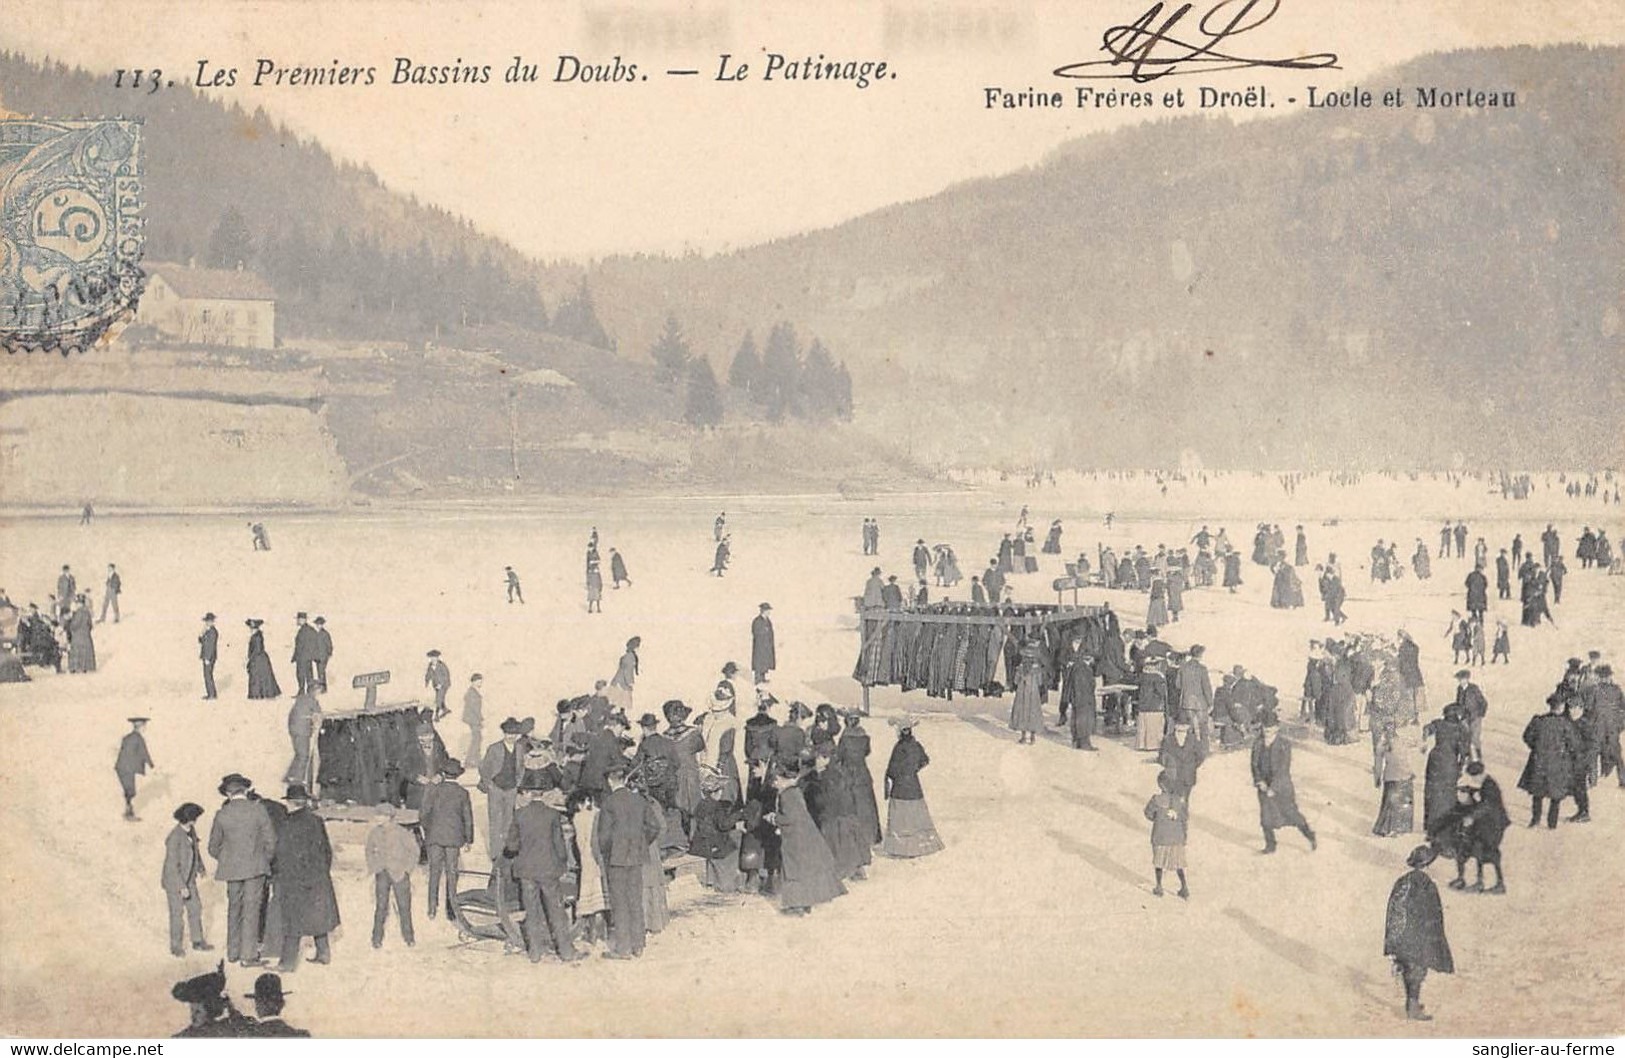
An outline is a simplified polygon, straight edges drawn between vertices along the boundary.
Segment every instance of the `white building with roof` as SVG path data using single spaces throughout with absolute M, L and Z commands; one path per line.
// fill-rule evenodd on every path
M 273 348 L 275 344 L 275 291 L 259 274 L 242 269 L 207 269 L 172 263 L 147 264 L 148 282 L 137 309 L 137 323 L 150 325 L 164 338 L 190 344 L 203 344 L 254 348 Z

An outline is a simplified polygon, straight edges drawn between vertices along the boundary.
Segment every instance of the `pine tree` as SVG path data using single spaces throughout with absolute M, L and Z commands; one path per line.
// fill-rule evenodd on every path
M 835 411 L 837 417 L 843 421 L 851 421 L 853 414 L 852 380 L 844 361 L 837 366 L 837 381 Z
M 779 322 L 772 328 L 764 348 L 760 399 L 768 405 L 770 417 L 776 421 L 788 414 L 802 414 L 800 383 L 802 369 L 799 346 L 793 326 L 787 322 Z
M 671 386 L 684 377 L 694 359 L 675 315 L 668 315 L 663 332 L 651 348 L 651 357 L 656 365 L 662 381 Z M 715 385 L 714 374 L 711 382 Z
M 747 330 L 736 352 L 728 374 L 728 385 L 752 397 L 756 397 L 761 387 L 762 363 L 751 331 Z
M 598 320 L 587 282 L 583 278 L 576 292 L 563 301 L 555 314 L 553 325 L 554 332 L 560 335 L 600 349 L 612 350 L 615 346 Z
M 235 206 L 230 206 L 224 211 L 211 235 L 205 264 L 211 268 L 234 269 L 241 265 L 246 267 L 253 257 L 254 243 L 245 218 Z
M 708 360 L 702 356 L 692 358 L 687 365 L 687 383 L 685 420 L 691 425 L 703 428 L 717 425 L 722 421 L 723 409 L 721 393 L 713 370 Z
M 837 408 L 839 381 L 836 365 L 821 341 L 815 338 L 808 349 L 799 380 L 799 390 L 804 413 L 815 418 L 835 417 Z

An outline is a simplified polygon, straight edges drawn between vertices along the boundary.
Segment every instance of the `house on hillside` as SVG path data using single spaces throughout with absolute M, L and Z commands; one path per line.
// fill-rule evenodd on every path
M 268 282 L 257 274 L 243 269 L 207 269 L 172 263 L 159 263 L 146 266 L 148 282 L 137 309 L 137 323 L 152 326 L 161 337 L 185 343 L 271 349 L 275 343 L 275 293 Z

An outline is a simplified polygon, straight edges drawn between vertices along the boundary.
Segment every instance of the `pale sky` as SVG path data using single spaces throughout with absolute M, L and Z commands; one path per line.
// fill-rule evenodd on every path
M 576 258 L 619 252 L 710 252 L 826 226 L 892 203 L 926 196 L 957 182 L 1029 166 L 1066 139 L 1144 117 L 1143 113 L 1075 109 L 1002 112 L 983 109 L 983 87 L 1072 89 L 1050 75 L 1056 65 L 1097 58 L 1101 31 L 1142 15 L 1150 0 L 1086 0 L 1016 4 L 995 0 L 817 3 L 705 0 L 688 3 L 585 3 L 574 0 L 444 4 L 375 0 L 339 4 L 294 0 L 112 2 L 108 0 L 8 0 L 0 46 L 108 73 L 117 67 L 158 66 L 177 79 L 194 75 L 199 60 L 239 70 L 238 85 L 220 93 L 320 140 L 335 156 L 370 165 L 390 187 L 453 210 L 541 259 Z M 1189 90 L 1204 82 L 1232 89 L 1265 81 L 1285 92 L 1355 81 L 1422 52 L 1479 45 L 1625 41 L 1625 5 L 1610 1 L 1561 4 L 1520 0 L 1283 0 L 1275 18 L 1245 39 L 1250 53 L 1338 52 L 1343 71 L 1193 76 L 1176 79 Z M 897 76 L 861 90 L 847 83 L 759 81 L 765 52 L 887 61 Z M 374 65 L 379 83 L 371 87 L 252 87 L 247 83 L 262 56 L 284 66 Z M 491 64 L 493 83 L 479 86 L 390 86 L 397 55 L 428 65 Z M 648 82 L 582 85 L 550 80 L 563 52 L 593 63 L 632 62 Z M 712 79 L 723 51 L 752 64 L 751 81 L 735 84 Z M 516 54 L 540 66 L 542 81 L 518 86 L 499 83 Z M 698 68 L 699 77 L 668 78 L 667 68 Z

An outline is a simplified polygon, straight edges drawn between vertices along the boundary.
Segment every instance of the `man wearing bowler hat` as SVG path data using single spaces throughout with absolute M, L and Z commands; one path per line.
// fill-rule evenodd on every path
M 288 993 L 284 991 L 280 975 L 268 972 L 256 977 L 253 993 L 243 995 L 245 999 L 253 999 L 256 1018 L 245 1035 L 255 1037 L 289 1037 L 308 1038 L 310 1033 L 287 1024 L 281 1017 Z
M 446 704 L 446 698 L 451 686 L 451 676 L 448 668 L 441 658 L 441 653 L 437 648 L 427 652 L 428 662 L 424 679 L 424 686 L 432 687 L 434 695 L 434 720 L 438 721 L 449 714 L 449 709 Z
M 469 792 L 457 781 L 465 769 L 457 761 L 448 759 L 442 763 L 438 774 L 432 778 L 423 795 L 419 819 L 427 851 L 428 867 L 427 915 L 432 920 L 437 914 L 441 876 L 445 877 L 445 906 L 448 919 L 452 915 L 461 851 L 471 850 L 474 833 L 474 820 Z
M 645 921 L 643 907 L 643 872 L 649 856 L 649 846 L 664 830 L 664 821 L 655 803 L 627 787 L 627 765 L 623 760 L 609 766 L 606 776 L 610 791 L 603 804 L 597 823 L 595 840 L 604 865 L 611 926 L 610 946 L 605 958 L 630 960 L 643 952 L 645 939 Z
M 269 813 L 260 803 L 247 799 L 253 783 L 241 774 L 232 773 L 220 780 L 219 791 L 226 799 L 213 819 L 207 849 L 217 862 L 215 877 L 227 885 L 227 960 L 249 967 L 260 965 L 257 936 L 271 864 L 277 841 Z
M 219 633 L 215 626 L 216 614 L 209 612 L 202 617 L 204 627 L 198 638 L 203 673 L 204 689 L 204 700 L 212 700 L 218 698 L 214 678 L 214 668 L 217 660 Z
M 317 630 L 308 623 L 308 613 L 299 611 L 296 615 L 297 627 L 291 661 L 295 665 L 297 686 L 297 693 L 304 694 L 313 693 L 316 685 L 315 672 L 315 664 L 320 651 Z
M 122 738 L 115 766 L 115 771 L 121 784 L 125 805 L 123 818 L 127 821 L 139 821 L 133 810 L 133 800 L 136 795 L 136 776 L 145 774 L 148 767 L 154 766 L 142 733 L 149 718 L 142 716 L 127 717 L 132 729 Z

